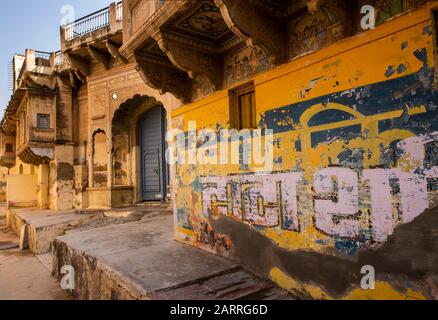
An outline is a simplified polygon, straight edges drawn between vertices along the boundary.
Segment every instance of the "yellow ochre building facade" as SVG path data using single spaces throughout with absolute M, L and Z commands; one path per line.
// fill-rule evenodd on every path
M 274 131 L 274 172 L 261 172 L 258 165 L 243 167 L 236 165 L 177 165 L 175 183 L 176 236 L 178 240 L 236 259 L 255 271 L 268 277 L 283 287 L 318 299 L 389 299 L 430 299 L 430 292 L 435 292 L 430 280 L 436 275 L 436 262 L 428 248 L 435 247 L 436 241 L 429 237 L 436 213 L 427 210 L 436 207 L 437 125 L 438 115 L 434 87 L 435 54 L 434 21 L 430 5 L 388 21 L 375 29 L 342 40 L 316 52 L 296 58 L 291 62 L 236 83 L 236 88 L 250 80 L 255 94 L 257 127 Z M 197 128 L 229 128 L 233 88 L 231 87 L 172 111 L 172 122 L 183 130 L 188 130 L 188 121 L 196 121 Z M 374 290 L 362 290 L 360 286 L 361 266 L 372 265 L 379 274 Z M 215 151 L 230 146 L 219 143 L 213 147 L 213 164 L 217 155 Z
M 102 23 L 82 32 L 79 26 L 92 23 L 89 16 L 61 27 L 61 51 L 44 56 L 32 50 L 15 58 L 16 80 L 13 96 L 1 125 L 0 158 L 4 177 L 0 187 L 9 206 L 31 206 L 54 210 L 111 208 L 147 202 L 162 201 L 173 207 L 175 240 L 234 260 L 253 272 L 300 296 L 319 299 L 436 299 L 438 294 L 437 226 L 438 182 L 438 113 L 436 65 L 438 1 L 392 0 L 349 1 L 345 0 L 183 0 L 167 1 L 125 0 L 91 16 L 100 16 Z M 372 266 L 377 278 L 373 291 L 362 287 L 360 281 Z M 376 27 L 363 30 L 364 17 L 371 11 L 361 12 L 363 6 L 372 6 Z

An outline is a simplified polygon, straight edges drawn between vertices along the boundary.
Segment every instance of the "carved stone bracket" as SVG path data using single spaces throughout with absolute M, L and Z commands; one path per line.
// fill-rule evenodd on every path
M 68 74 L 70 85 L 72 88 L 77 89 L 78 85 L 77 87 L 77 82 L 74 72 L 70 71 Z
M 285 61 L 285 38 L 281 20 L 277 17 L 269 16 L 263 8 L 258 5 L 256 0 L 215 0 L 215 4 L 219 7 L 222 15 L 229 28 L 238 36 L 243 40 L 246 41 L 249 46 L 256 45 L 263 49 L 269 57 L 272 64 L 279 65 Z
M 86 76 L 81 73 L 80 71 L 76 70 L 74 70 L 74 74 L 81 83 L 85 84 L 87 82 L 86 80 Z
M 77 89 L 76 77 L 72 71 L 68 71 L 62 74 L 57 74 L 58 81 L 61 81 L 63 85 L 69 87 L 73 89 Z
M 218 57 L 214 50 L 214 48 L 191 39 L 190 40 L 182 36 L 171 33 L 161 31 L 156 33 L 153 37 L 157 42 L 160 48 L 167 56 L 174 66 L 187 73 L 190 79 L 194 79 L 208 84 L 212 91 L 218 90 L 220 86 L 219 68 Z
M 89 46 L 88 49 L 90 56 L 94 59 L 98 61 L 103 64 L 106 70 L 109 70 L 110 68 L 111 57 L 108 53 L 101 50 L 95 48 L 91 46 Z
M 79 56 L 78 56 L 71 54 L 67 54 L 68 58 L 70 61 L 73 67 L 78 71 L 84 76 L 86 77 L 87 76 L 90 74 L 89 61 Z
M 106 43 L 106 47 L 108 51 L 113 58 L 113 59 L 118 60 L 125 64 L 129 62 L 128 61 L 124 56 L 122 56 L 119 50 L 119 46 L 118 46 L 114 43 L 112 41 L 108 40 Z
M 136 61 L 136 68 L 144 82 L 151 87 L 159 90 L 160 94 L 164 94 L 168 92 L 172 94 L 184 103 L 187 103 L 191 101 L 191 80 L 186 73 L 176 68 L 169 62 L 163 59 L 155 57 L 146 53 L 133 53 Z

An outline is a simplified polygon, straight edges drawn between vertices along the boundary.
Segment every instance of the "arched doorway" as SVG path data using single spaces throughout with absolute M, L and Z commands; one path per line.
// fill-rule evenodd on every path
M 141 177 L 141 201 L 160 201 L 166 199 L 167 173 L 167 168 L 165 160 L 165 141 L 166 119 L 165 109 L 161 106 L 152 109 L 144 114 L 140 121 L 139 126 L 140 157 Z

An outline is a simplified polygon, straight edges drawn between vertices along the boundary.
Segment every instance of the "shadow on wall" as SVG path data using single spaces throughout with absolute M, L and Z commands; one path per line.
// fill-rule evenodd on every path
M 424 292 L 432 292 L 430 286 L 430 277 L 438 274 L 438 208 L 428 210 L 410 223 L 397 227 L 395 231 L 381 247 L 376 249 L 363 249 L 359 250 L 355 259 L 338 256 L 330 256 L 316 252 L 302 251 L 290 251 L 280 248 L 271 240 L 254 230 L 248 225 L 224 216 L 212 217 L 208 220 L 217 233 L 228 234 L 233 244 L 233 252 L 239 262 L 252 268 L 255 272 L 265 275 L 271 275 L 272 270 L 278 269 L 288 276 L 297 281 L 308 284 L 317 283 L 332 297 L 341 298 L 360 285 L 360 281 L 363 276 L 360 272 L 362 265 L 372 265 L 376 271 L 376 280 L 387 280 L 388 276 L 403 284 L 407 277 L 423 286 Z

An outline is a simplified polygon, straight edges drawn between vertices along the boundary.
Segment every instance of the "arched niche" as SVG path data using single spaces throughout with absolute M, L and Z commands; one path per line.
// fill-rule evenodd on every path
M 93 133 L 92 148 L 93 177 L 93 187 L 106 187 L 108 183 L 108 169 L 107 146 L 107 137 L 105 131 L 99 129 Z

